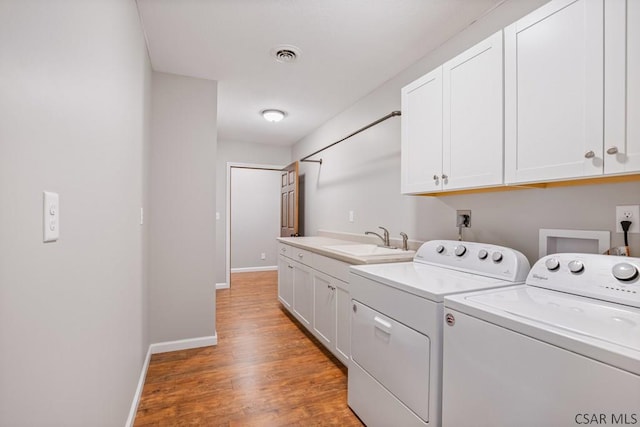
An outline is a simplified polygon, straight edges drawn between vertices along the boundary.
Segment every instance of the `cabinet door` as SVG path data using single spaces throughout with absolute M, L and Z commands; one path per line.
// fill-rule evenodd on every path
M 324 274 L 315 271 L 313 276 L 314 298 L 314 302 L 313 329 L 316 335 L 326 347 L 327 346 L 331 351 L 335 342 L 336 314 L 336 287 L 333 282 L 336 280 Z
M 605 5 L 605 105 L 604 170 L 606 174 L 628 173 L 640 171 L 640 77 L 640 17 L 640 2 L 633 0 L 606 0 Z
M 502 184 L 503 180 L 503 50 L 502 30 L 449 61 L 443 65 L 443 174 L 447 177 L 443 181 L 443 190 L 478 187 Z
M 296 316 L 304 325 L 310 328 L 313 314 L 313 288 L 311 271 L 308 267 L 293 261 L 293 309 Z
M 292 309 L 293 299 L 293 267 L 289 261 L 283 255 L 279 255 L 278 262 L 278 298 L 285 307 L 290 310 Z
M 401 190 L 403 194 L 407 194 L 439 191 L 442 187 L 442 68 L 440 67 L 405 87 L 401 91 L 402 105 L 401 128 Z
M 505 178 L 508 183 L 554 180 L 602 174 L 603 167 L 603 0 L 553 0 L 505 29 Z
M 348 367 L 350 356 L 350 327 L 351 309 L 351 300 L 348 288 L 348 284 L 343 282 L 338 281 L 336 288 L 336 341 L 335 346 L 336 350 L 336 354 L 344 364 Z

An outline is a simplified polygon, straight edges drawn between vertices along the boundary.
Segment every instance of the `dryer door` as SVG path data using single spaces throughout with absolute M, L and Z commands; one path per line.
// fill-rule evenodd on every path
M 351 352 L 352 360 L 360 366 L 422 419 L 428 422 L 429 391 L 430 341 L 428 337 L 356 301 L 352 301 L 353 305 L 351 329 L 352 333 L 352 345 Z

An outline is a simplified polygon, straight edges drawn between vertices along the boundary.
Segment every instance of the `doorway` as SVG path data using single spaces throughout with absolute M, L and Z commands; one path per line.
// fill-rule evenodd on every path
M 277 243 L 276 239 L 280 234 L 280 191 L 282 166 L 276 165 L 245 164 L 241 163 L 227 163 L 226 265 L 226 281 L 228 285 L 232 286 L 231 277 L 231 272 L 247 272 L 277 270 Z

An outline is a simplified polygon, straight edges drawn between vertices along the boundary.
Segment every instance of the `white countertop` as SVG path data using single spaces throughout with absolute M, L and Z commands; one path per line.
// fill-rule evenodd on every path
M 328 246 L 349 245 L 359 244 L 359 241 L 337 239 L 335 238 L 320 236 L 303 236 L 301 237 L 281 237 L 277 238 L 278 241 L 289 245 L 348 263 L 356 265 L 365 264 L 374 264 L 412 261 L 415 254 L 414 250 L 406 251 L 398 249 L 396 253 L 386 255 L 364 256 L 358 256 L 350 255 L 327 248 Z

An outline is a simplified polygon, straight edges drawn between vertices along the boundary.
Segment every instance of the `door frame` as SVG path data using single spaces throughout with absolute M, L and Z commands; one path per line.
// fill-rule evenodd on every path
M 286 165 L 255 164 L 250 163 L 226 162 L 226 212 L 225 225 L 226 229 L 225 260 L 225 272 L 226 288 L 231 287 L 231 269 L 230 265 L 231 257 L 231 200 L 232 196 L 231 191 L 231 178 L 232 168 L 243 169 L 268 170 L 281 171 Z

